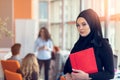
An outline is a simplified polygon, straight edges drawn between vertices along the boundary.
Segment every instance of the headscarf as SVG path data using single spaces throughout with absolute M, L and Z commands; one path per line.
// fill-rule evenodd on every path
M 71 49 L 71 53 L 72 53 L 85 49 L 92 47 L 93 47 L 93 43 L 92 45 L 93 42 L 95 46 L 96 45 L 99 46 L 101 41 L 103 38 L 101 27 L 99 18 L 96 12 L 95 13 L 92 9 L 88 9 L 83 11 L 78 15 L 77 19 L 80 17 L 84 18 L 87 22 L 89 26 L 91 31 L 90 32 L 87 36 L 84 37 L 80 35 L 78 40 L 75 44 L 72 50 Z

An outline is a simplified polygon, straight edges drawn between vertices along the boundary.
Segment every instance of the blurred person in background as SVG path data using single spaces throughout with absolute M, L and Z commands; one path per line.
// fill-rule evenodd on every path
M 55 73 L 55 79 L 53 80 L 57 80 L 59 78 L 63 71 L 64 65 L 64 58 L 61 52 L 60 53 L 60 48 L 58 46 L 54 46 L 55 60 L 55 71 L 56 75 Z
M 39 65 L 36 57 L 33 53 L 29 53 L 23 58 L 20 69 L 16 71 L 21 74 L 22 74 L 23 80 L 38 80 L 39 78 Z
M 37 52 L 37 56 L 40 69 L 40 71 L 42 67 L 44 64 L 44 78 L 45 80 L 49 80 L 49 72 L 50 66 L 51 56 L 52 58 L 51 53 L 53 49 L 53 44 L 49 33 L 46 27 L 41 27 L 43 28 L 40 28 L 38 35 L 38 37 L 35 42 L 35 52 Z
M 17 60 L 20 64 L 21 62 L 21 60 L 19 56 L 21 47 L 21 44 L 20 43 L 16 43 L 11 47 L 11 51 L 12 55 L 9 59 L 8 57 L 8 60 Z
M 64 61 L 65 63 L 64 58 L 59 47 L 58 46 L 54 46 L 53 49 L 52 54 L 53 56 L 51 61 L 50 70 L 50 74 L 53 74 L 51 75 L 50 76 L 50 80 L 58 80 L 62 74 L 63 73 L 64 63 Z

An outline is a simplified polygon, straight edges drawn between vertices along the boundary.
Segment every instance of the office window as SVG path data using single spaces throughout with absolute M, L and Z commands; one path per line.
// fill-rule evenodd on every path
M 75 24 L 66 24 L 65 29 L 66 30 L 65 33 L 65 37 L 66 41 L 65 39 L 66 43 L 65 41 L 65 46 L 67 50 L 71 50 L 71 49 L 74 45 L 77 40 L 78 40 L 79 36 L 79 32 L 78 32 Z
M 44 19 L 43 20 L 48 19 L 48 2 L 42 1 L 44 2 L 40 1 L 39 4 L 39 19 L 42 19 L 40 20 Z
M 61 42 L 60 44 L 61 40 L 60 29 L 61 25 L 59 24 L 51 24 L 50 28 L 51 26 L 51 34 L 50 32 L 51 36 L 51 37 L 53 41 L 54 45 L 61 47 Z

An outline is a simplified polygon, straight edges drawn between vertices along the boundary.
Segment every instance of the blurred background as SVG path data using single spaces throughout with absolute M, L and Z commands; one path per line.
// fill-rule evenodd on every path
M 69 53 L 69 52 L 78 38 L 79 35 L 76 29 L 76 25 L 75 24 L 76 18 L 81 11 L 85 9 L 91 8 L 95 10 L 97 13 L 99 15 L 102 27 L 102 31 L 105 38 L 108 38 L 114 53 L 118 60 L 116 61 L 117 67 L 119 67 L 120 61 L 119 57 L 120 55 L 120 8 L 120 0 L 0 0 L 0 20 L 3 21 L 7 18 L 8 18 L 6 22 L 7 24 L 7 29 L 12 32 L 13 36 L 14 37 L 9 37 L 1 33 L 0 34 L 2 35 L 0 39 L 0 57 L 1 59 L 6 58 L 10 50 L 11 45 L 12 45 L 17 42 L 22 44 L 21 55 L 21 57 L 23 57 L 29 52 L 33 52 L 34 42 L 38 35 L 39 28 L 40 28 L 45 25 L 46 25 L 51 35 L 54 45 L 59 46 L 62 51 L 66 51 L 63 53 Z

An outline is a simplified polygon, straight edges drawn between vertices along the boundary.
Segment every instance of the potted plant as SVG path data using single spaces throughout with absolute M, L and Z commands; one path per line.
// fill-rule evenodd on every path
M 8 30 L 7 26 L 7 22 L 8 18 L 4 19 L 4 20 L 0 18 L 0 40 L 4 34 L 6 37 L 12 37 L 13 36 L 11 31 Z

